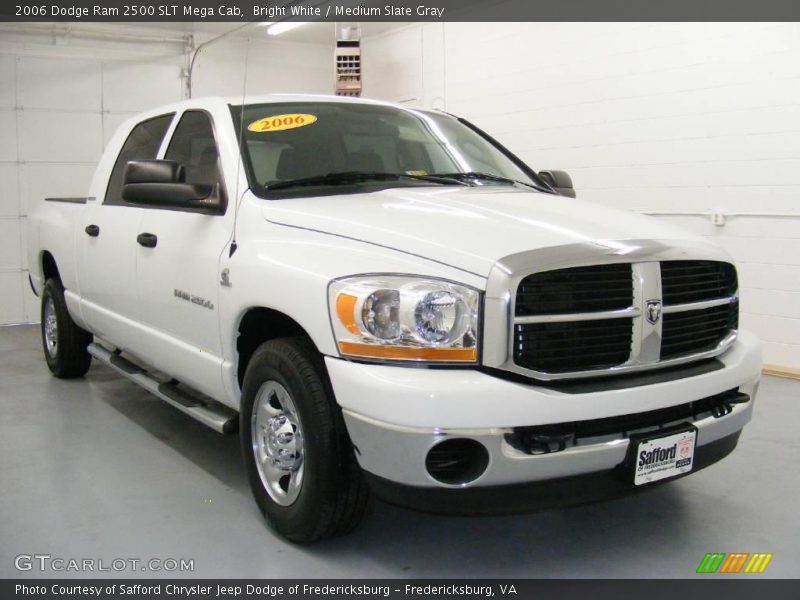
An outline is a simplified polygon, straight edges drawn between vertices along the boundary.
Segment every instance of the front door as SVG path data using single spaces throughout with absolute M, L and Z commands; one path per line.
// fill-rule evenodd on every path
M 212 397 L 222 397 L 222 346 L 220 333 L 218 300 L 221 278 L 219 267 L 222 254 L 228 251 L 233 227 L 232 210 L 225 211 L 225 191 L 211 117 L 205 111 L 189 110 L 182 114 L 163 158 L 184 164 L 187 183 L 210 184 L 216 187 L 216 198 L 222 199 L 223 211 L 211 212 L 203 208 L 174 210 L 159 208 L 146 208 L 138 232 L 144 235 L 142 245 L 137 245 L 137 269 L 144 349 L 149 363 Z

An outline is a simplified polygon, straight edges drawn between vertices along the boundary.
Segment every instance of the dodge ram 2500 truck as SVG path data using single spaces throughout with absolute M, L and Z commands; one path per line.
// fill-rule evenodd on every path
M 397 503 L 426 510 L 472 514 L 516 510 L 640 489 L 697 471 L 730 453 L 751 416 L 760 373 L 760 348 L 754 336 L 739 330 L 737 273 L 729 255 L 713 244 L 664 222 L 574 199 L 570 177 L 561 171 L 535 171 L 477 127 L 453 115 L 378 102 L 334 97 L 280 95 L 236 100 L 194 99 L 153 110 L 127 121 L 110 140 L 85 198 L 48 198 L 29 222 L 30 283 L 40 299 L 45 361 L 56 378 L 83 376 L 93 357 L 195 419 L 223 433 L 239 431 L 247 473 L 258 506 L 276 530 L 294 542 L 307 542 L 349 531 L 359 523 L 373 493 Z

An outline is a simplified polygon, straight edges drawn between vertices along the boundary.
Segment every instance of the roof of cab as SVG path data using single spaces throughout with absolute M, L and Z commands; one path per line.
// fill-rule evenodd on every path
M 287 93 L 285 94 L 251 95 L 239 96 L 209 96 L 192 98 L 168 104 L 153 110 L 179 110 L 204 104 L 222 104 L 238 106 L 244 104 L 262 104 L 296 102 L 323 102 L 389 106 L 401 109 L 413 108 L 401 104 L 374 99 L 368 99 L 344 96 L 320 94 L 299 94 Z
M 285 94 L 276 94 L 245 96 L 244 99 L 244 104 L 256 104 L 290 102 L 332 102 L 362 104 L 383 105 L 395 106 L 402 109 L 404 105 L 375 99 L 369 99 L 346 96 L 341 96 L 326 94 L 295 94 L 287 93 Z M 219 99 L 229 104 L 236 105 L 241 105 L 243 102 L 242 96 L 219 97 Z

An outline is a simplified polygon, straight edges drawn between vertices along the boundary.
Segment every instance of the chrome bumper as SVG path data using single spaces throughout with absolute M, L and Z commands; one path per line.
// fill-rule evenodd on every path
M 467 429 L 442 430 L 417 428 L 390 424 L 344 409 L 344 418 L 362 468 L 372 474 L 402 485 L 431 488 L 471 488 L 533 482 L 587 474 L 612 469 L 625 461 L 630 441 L 624 434 L 582 439 L 578 445 L 550 454 L 530 455 L 517 450 L 506 442 L 505 437 L 513 428 Z M 489 452 L 489 463 L 482 475 L 470 483 L 454 486 L 443 484 L 432 478 L 426 471 L 425 461 L 428 451 L 441 440 L 455 437 L 472 439 L 481 443 Z M 701 447 L 740 431 L 751 419 L 758 382 L 758 377 L 739 387 L 739 391 L 751 397 L 748 403 L 734 405 L 730 413 L 721 417 L 708 416 L 691 422 L 697 429 L 697 448 Z

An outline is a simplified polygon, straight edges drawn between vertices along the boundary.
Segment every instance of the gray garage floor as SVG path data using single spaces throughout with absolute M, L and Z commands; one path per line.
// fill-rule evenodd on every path
M 65 558 L 125 559 L 176 558 L 194 559 L 194 577 L 690 577 L 706 552 L 771 552 L 775 555 L 764 576 L 795 577 L 800 576 L 800 467 L 800 382 L 767 377 L 763 382 L 754 421 L 748 426 L 736 453 L 699 474 L 636 496 L 595 505 L 518 516 L 467 519 L 432 516 L 379 504 L 363 527 L 348 537 L 300 548 L 280 540 L 264 525 L 250 495 L 239 456 L 238 437 L 218 435 L 96 364 L 84 380 L 62 381 L 51 378 L 41 357 L 37 327 L 0 327 L 0 577 L 26 576 L 13 567 L 18 554 L 44 554 Z

